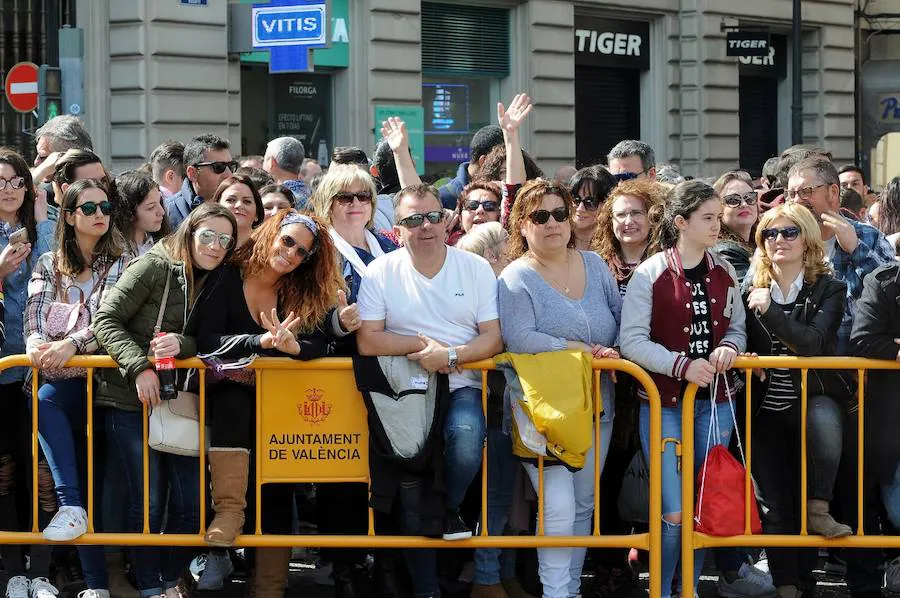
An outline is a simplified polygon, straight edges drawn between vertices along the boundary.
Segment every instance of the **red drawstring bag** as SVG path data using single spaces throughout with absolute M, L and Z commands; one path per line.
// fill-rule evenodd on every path
M 720 436 L 716 410 L 717 406 L 715 399 L 716 379 L 710 392 L 711 409 L 711 418 L 707 444 L 707 455 L 698 475 L 697 481 L 699 489 L 696 505 L 695 530 L 713 536 L 732 536 L 744 534 L 745 464 L 739 463 L 729 451 L 727 447 L 719 443 Z M 762 528 L 755 494 L 751 494 L 750 500 L 751 532 L 755 534 L 762 534 Z M 727 384 L 727 375 L 723 375 L 728 401 L 735 427 L 734 432 L 737 436 L 738 447 L 743 461 L 743 450 L 737 428 L 734 410 Z M 710 444 L 715 433 L 716 444 L 710 451 Z

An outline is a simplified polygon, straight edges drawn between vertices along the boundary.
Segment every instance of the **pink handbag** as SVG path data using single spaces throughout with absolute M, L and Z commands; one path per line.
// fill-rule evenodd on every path
M 86 299 L 82 290 L 76 286 L 70 285 L 60 291 L 61 283 L 61 277 L 57 269 L 57 297 L 68 298 L 70 289 L 76 288 L 80 297 L 78 302 L 72 303 L 61 301 L 55 301 L 50 305 L 45 326 L 45 334 L 50 342 L 62 340 L 90 326 L 91 322 L 91 314 L 87 303 L 98 290 L 102 289 L 111 264 L 102 274 Z M 55 380 L 86 377 L 88 371 L 84 368 L 41 369 L 42 375 L 49 380 Z

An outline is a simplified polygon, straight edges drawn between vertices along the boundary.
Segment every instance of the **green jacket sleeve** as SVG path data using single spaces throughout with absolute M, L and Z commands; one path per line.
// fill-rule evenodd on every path
M 121 277 L 104 300 L 92 323 L 93 330 L 100 343 L 118 364 L 129 383 L 133 383 L 138 374 L 152 366 L 148 358 L 148 347 L 140 347 L 127 327 L 149 299 L 164 283 L 164 278 L 169 272 L 148 259 L 140 259 L 125 270 Z

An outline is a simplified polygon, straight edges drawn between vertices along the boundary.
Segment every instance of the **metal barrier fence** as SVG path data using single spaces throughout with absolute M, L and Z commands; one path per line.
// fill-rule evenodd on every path
M 694 550 L 718 547 L 784 547 L 807 548 L 820 547 L 871 548 L 900 547 L 900 536 L 866 536 L 864 530 L 864 464 L 865 372 L 871 370 L 900 369 L 899 362 L 846 357 L 768 357 L 737 358 L 734 368 L 745 370 L 745 427 L 743 437 L 746 466 L 744 485 L 744 534 L 732 536 L 711 536 L 694 530 L 695 482 L 694 475 L 682 475 L 682 539 L 681 562 L 682 596 L 692 596 L 694 591 Z M 845 370 L 856 370 L 858 377 L 857 397 L 858 403 L 857 444 L 857 529 L 853 535 L 837 539 L 828 539 L 819 535 L 809 535 L 807 529 L 807 416 L 808 412 L 807 377 L 808 369 Z M 751 533 L 752 452 L 753 406 L 751 395 L 752 370 L 761 368 L 785 368 L 801 370 L 800 420 L 801 424 L 800 479 L 800 535 Z M 698 387 L 691 383 L 685 393 L 682 403 L 682 432 L 681 451 L 682 467 L 692 472 L 695 457 L 694 432 L 695 397 Z
M 276 547 L 295 546 L 340 547 L 455 548 L 579 547 L 634 548 L 648 551 L 650 556 L 650 597 L 659 598 L 661 518 L 661 416 L 659 392 L 648 374 L 634 363 L 625 360 L 599 359 L 593 362 L 594 418 L 594 447 L 600 447 L 600 376 L 602 370 L 623 372 L 632 376 L 647 390 L 651 407 L 649 476 L 649 532 L 629 535 L 602 535 L 600 527 L 600 459 L 594 459 L 594 509 L 592 531 L 589 536 L 548 536 L 544 534 L 544 458 L 538 458 L 538 520 L 536 536 L 490 536 L 487 532 L 487 450 L 482 451 L 481 518 L 480 534 L 467 540 L 451 541 L 405 536 L 375 535 L 373 513 L 370 507 L 367 535 L 263 535 L 261 531 L 261 487 L 265 483 L 326 482 L 368 482 L 367 443 L 360 440 L 368 437 L 362 397 L 356 389 L 350 358 L 328 358 L 305 362 L 283 358 L 259 358 L 249 367 L 256 370 L 256 481 L 256 533 L 239 535 L 234 546 Z M 352 474 L 331 475 L 321 469 L 299 474 L 277 464 L 267 463 L 265 443 L 268 423 L 295 409 L 309 422 L 320 425 L 334 407 L 324 401 L 327 384 L 336 384 L 339 399 L 353 412 L 351 419 L 359 428 L 354 434 L 361 453 Z M 150 532 L 149 503 L 148 408 L 143 409 L 143 531 L 139 533 L 107 533 L 94 531 L 94 458 L 93 377 L 96 369 L 118 367 L 109 356 L 76 356 L 66 366 L 87 368 L 87 497 L 88 531 L 71 544 L 147 546 L 205 546 L 207 485 L 206 478 L 206 428 L 200 425 L 199 485 L 200 495 L 199 511 L 200 527 L 198 534 L 154 534 Z M 36 368 L 32 368 L 32 460 L 33 498 L 31 531 L 0 531 L 0 544 L 48 544 L 40 532 L 38 521 L 38 377 Z M 196 368 L 199 372 L 199 418 L 205 423 L 207 402 L 204 365 L 198 358 L 175 362 L 177 368 Z M 482 406 L 486 418 L 488 395 L 487 372 L 495 367 L 491 360 L 464 365 L 464 368 L 482 371 Z M 18 355 L 0 359 L 0 371 L 13 367 L 32 367 L 26 355 Z M 306 402 L 296 402 L 305 392 Z

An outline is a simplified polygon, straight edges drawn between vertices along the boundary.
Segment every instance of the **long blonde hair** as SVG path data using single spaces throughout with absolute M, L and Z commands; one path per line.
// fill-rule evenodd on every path
M 768 288 L 774 279 L 772 262 L 766 251 L 762 232 L 776 219 L 783 217 L 793 222 L 802 231 L 800 236 L 805 246 L 803 255 L 804 281 L 811 284 L 823 275 L 831 274 L 832 271 L 825 258 L 825 248 L 818 222 L 808 209 L 797 203 L 785 203 L 769 210 L 764 213 L 758 224 L 755 235 L 755 239 L 759 250 L 756 256 L 756 268 L 752 284 L 756 288 Z

